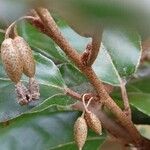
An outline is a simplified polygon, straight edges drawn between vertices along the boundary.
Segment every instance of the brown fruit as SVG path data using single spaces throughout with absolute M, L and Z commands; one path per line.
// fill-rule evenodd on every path
M 99 120 L 95 114 L 89 111 L 85 113 L 85 119 L 87 123 L 88 126 L 96 133 L 100 135 L 102 134 L 102 128 L 100 120 Z
M 1 46 L 1 56 L 3 64 L 7 74 L 9 77 L 15 84 L 19 82 L 21 78 L 23 70 L 22 65 L 22 61 L 21 63 L 20 56 L 18 50 L 14 47 L 13 40 L 10 38 L 4 40 Z
M 32 78 L 30 77 L 34 77 L 35 73 L 35 62 L 33 56 L 32 51 L 29 45 L 28 44 L 22 37 L 18 36 L 16 37 L 15 37 L 14 41 L 13 41 L 20 54 L 21 59 L 23 64 L 23 73 L 29 77 Z
M 74 127 L 74 134 L 75 142 L 77 145 L 79 149 L 80 150 L 82 149 L 85 143 L 87 136 L 87 129 L 88 131 L 87 126 L 85 119 L 83 117 L 79 117 L 76 121 Z

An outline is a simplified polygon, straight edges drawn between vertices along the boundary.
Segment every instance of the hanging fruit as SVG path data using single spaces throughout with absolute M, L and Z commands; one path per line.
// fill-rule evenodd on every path
M 83 150 L 82 149 L 85 143 L 87 136 L 87 132 L 88 128 L 87 130 L 87 125 L 85 120 L 83 116 L 83 115 L 77 119 L 74 126 L 74 136 L 75 142 L 77 145 L 79 149 L 79 150 Z
M 20 36 L 16 36 L 14 39 L 14 43 L 17 50 L 18 48 L 19 54 L 20 52 L 20 56 L 22 60 L 23 68 L 23 73 L 27 76 L 29 77 L 29 90 L 33 100 L 39 99 L 40 94 L 39 89 L 39 85 L 37 81 L 35 79 L 35 69 L 36 71 L 35 66 L 36 68 L 35 63 L 35 61 L 33 56 L 32 51 L 30 47 L 26 41 L 21 37 Z
M 85 115 L 85 119 L 87 123 L 88 126 L 96 133 L 100 135 L 102 134 L 102 128 L 100 120 L 99 120 L 95 114 L 90 111 L 87 112 L 86 110 Z
M 19 82 L 21 78 L 23 71 L 22 63 L 20 58 L 19 51 L 14 47 L 13 40 L 11 38 L 7 38 L 9 39 L 6 39 L 2 42 L 1 47 L 1 56 L 4 67 L 6 72 L 9 77 L 15 84 Z
M 9 38 L 3 41 L 1 45 L 1 54 L 2 62 L 4 66 L 6 72 L 8 76 L 15 85 L 16 86 L 16 90 L 18 98 L 18 103 L 22 105 L 27 104 L 29 100 L 30 102 L 31 97 L 29 92 L 25 86 L 20 82 L 23 71 L 23 67 L 19 52 L 14 45 L 13 39 Z

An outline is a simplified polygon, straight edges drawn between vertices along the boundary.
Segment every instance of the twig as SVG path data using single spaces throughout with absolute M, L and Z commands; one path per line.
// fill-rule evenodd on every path
M 85 51 L 82 55 L 81 58 L 84 65 L 88 66 L 92 66 L 92 65 L 96 59 L 99 52 L 100 47 L 102 38 L 102 31 L 95 31 L 95 33 L 93 35 L 92 39 L 92 43 L 88 44 Z
M 129 101 L 126 89 L 125 84 L 125 83 L 122 79 L 121 82 L 121 87 L 120 85 L 122 97 L 124 104 L 124 111 L 127 116 L 131 119 L 131 109 L 129 103 Z
M 95 88 L 98 94 L 101 99 L 101 101 L 111 112 L 115 114 L 117 118 L 123 127 L 126 128 L 134 140 L 136 144 L 139 144 L 141 141 L 141 136 L 135 127 L 132 122 L 122 111 L 108 94 L 105 89 L 103 85 L 99 79 L 97 77 L 95 73 L 92 68 L 87 69 L 89 70 L 85 69 L 84 72 L 87 76 L 87 77 L 91 83 Z
M 82 101 L 82 95 L 79 94 L 72 90 L 68 88 L 65 88 L 65 91 L 66 95 L 72 96 L 71 97 L 76 99 Z
M 47 32 L 44 25 L 36 11 L 33 9 L 31 10 L 30 10 L 29 14 L 28 12 L 29 15 L 34 17 L 38 19 L 34 20 L 29 20 L 30 23 L 37 28 L 42 32 L 46 34 L 47 34 Z
M 65 90 L 64 90 L 66 95 L 70 96 L 75 99 L 81 101 L 82 101 L 84 95 L 86 97 L 84 98 L 86 102 L 87 101 L 92 97 L 94 98 L 94 102 L 97 102 L 98 101 L 98 97 L 97 96 L 92 94 L 93 93 L 80 94 L 74 91 L 69 88 L 65 88 Z M 93 103 L 92 102 L 92 104 L 93 104 Z
M 81 62 L 79 53 L 75 51 L 69 43 L 63 36 L 59 30 L 55 22 L 47 9 L 41 8 L 37 8 L 36 10 L 40 18 L 44 23 L 45 27 L 47 30 L 48 34 L 58 45 L 66 54 L 73 62 L 79 66 L 81 65 Z
M 59 30 L 55 22 L 50 14 L 47 9 L 41 8 L 36 9 L 36 10 L 41 19 L 44 23 L 45 26 L 47 30 L 51 35 L 51 37 L 66 54 L 76 65 L 82 72 L 86 75 L 90 82 L 94 87 L 97 92 L 100 99 L 106 107 L 114 113 L 122 126 L 127 130 L 134 141 L 136 146 L 139 145 L 141 145 L 142 139 L 142 138 L 138 131 L 135 127 L 132 122 L 122 111 L 116 104 L 113 100 L 108 94 L 104 88 L 103 84 L 101 82 L 97 77 L 95 73 L 91 67 L 83 65 L 80 59 L 80 55 L 76 52 L 74 48 L 72 48 L 70 44 L 68 42 L 62 35 Z

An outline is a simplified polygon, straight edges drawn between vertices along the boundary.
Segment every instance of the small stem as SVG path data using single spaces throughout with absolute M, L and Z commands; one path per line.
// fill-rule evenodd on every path
M 131 119 L 131 109 L 129 103 L 129 101 L 126 89 L 125 85 L 125 81 L 121 80 L 121 87 L 120 85 L 122 97 L 124 104 L 124 111 L 127 116 Z
M 86 101 L 90 99 L 91 97 L 95 97 L 93 98 L 97 100 L 99 98 L 97 96 L 90 93 L 82 94 L 80 94 L 74 91 L 69 88 L 65 88 L 65 94 L 72 97 L 73 98 L 77 100 L 82 101 L 84 95 L 86 97 L 84 98 L 85 100 Z
M 14 37 L 18 36 L 17 26 L 15 24 L 14 29 L 14 34 L 13 32 L 14 36 Z
M 82 101 L 82 96 L 74 91 L 68 88 L 65 88 L 65 91 L 66 95 L 72 96 L 71 97 L 76 99 Z
M 89 57 L 87 61 L 87 66 L 92 66 L 92 65 L 96 59 L 99 52 L 102 39 L 102 31 L 96 31 L 93 36 L 92 39 L 91 47 L 92 45 L 92 47 L 89 53 Z
M 32 20 L 37 18 L 30 16 L 24 16 L 20 18 L 12 23 L 7 29 L 5 33 L 5 39 L 9 38 L 10 33 L 12 29 L 16 24 L 18 22 L 24 19 L 27 19 Z
M 30 10 L 30 12 L 28 14 L 38 19 L 34 20 L 29 20 L 30 23 L 38 29 L 39 29 L 39 31 L 43 32 L 43 33 L 48 35 L 49 36 L 48 32 L 46 30 L 44 25 L 36 11 L 34 9 Z
M 87 105 L 85 102 L 85 98 L 86 94 L 85 93 L 82 97 L 82 101 L 85 109 L 85 112 L 89 112 L 88 107 L 91 102 L 91 100 L 94 98 L 92 97 L 89 99 Z

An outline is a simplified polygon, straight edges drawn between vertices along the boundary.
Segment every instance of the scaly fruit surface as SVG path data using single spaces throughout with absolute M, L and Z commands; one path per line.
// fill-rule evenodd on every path
M 22 62 L 21 62 L 19 53 L 17 49 L 15 47 L 13 43 L 13 40 L 10 38 L 6 39 L 5 39 L 1 45 L 1 56 L 4 67 L 6 72 L 9 77 L 15 84 L 19 82 L 21 78 L 23 70 L 22 66 Z
M 88 126 L 96 133 L 100 135 L 102 134 L 102 128 L 100 120 L 99 120 L 95 114 L 89 111 L 87 112 L 85 112 L 85 119 L 87 123 Z
M 23 65 L 23 73 L 30 78 L 33 77 L 34 77 L 35 73 L 35 63 L 31 48 L 30 47 L 28 44 L 22 37 L 18 36 L 16 38 L 15 36 L 13 43 L 14 41 L 15 46 L 18 50 L 20 53 L 21 58 Z
M 87 126 L 85 119 L 81 116 L 82 117 L 79 117 L 76 121 L 74 125 L 74 136 L 75 142 L 77 145 L 79 149 L 79 150 L 83 150 L 82 149 L 85 143 L 87 136 L 87 129 L 88 131 Z

